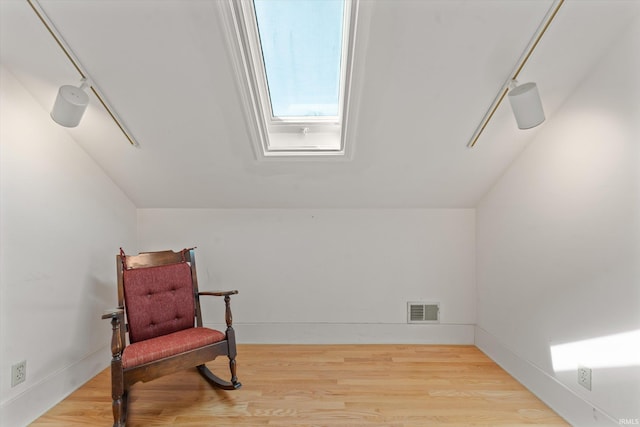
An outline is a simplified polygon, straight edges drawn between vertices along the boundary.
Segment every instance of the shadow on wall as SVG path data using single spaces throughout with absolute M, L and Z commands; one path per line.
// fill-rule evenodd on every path
M 111 338 L 111 325 L 100 318 L 104 310 L 117 306 L 117 298 L 115 278 L 113 282 L 104 281 L 104 277 L 88 274 L 82 281 L 83 285 L 79 291 L 80 295 L 79 302 L 81 306 L 74 327 L 69 330 L 72 336 L 86 338 L 77 343 L 74 339 L 72 354 L 87 356 L 97 351 L 104 351 L 104 361 L 109 361 L 111 356 L 108 348 Z M 95 366 L 96 372 L 103 370 L 105 366 Z

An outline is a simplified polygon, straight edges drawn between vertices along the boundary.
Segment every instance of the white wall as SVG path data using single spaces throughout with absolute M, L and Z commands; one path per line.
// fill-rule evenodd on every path
M 0 157 L 1 161 L 0 224 L 1 242 L 0 255 L 0 387 L 1 391 L 0 426 L 25 425 L 104 368 L 109 360 L 110 324 L 100 319 L 103 310 L 116 305 L 115 270 L 115 256 L 119 245 L 135 245 L 136 208 L 92 160 L 31 96 L 9 71 L 0 66 Z M 27 360 L 27 381 L 12 388 L 10 379 L 11 365 L 22 360 Z
M 576 426 L 616 424 L 620 419 L 640 421 L 640 249 L 640 21 L 634 25 L 613 47 L 557 114 L 549 120 L 534 140 L 477 207 L 478 345 L 503 365 Z M 577 384 L 577 365 L 592 366 L 592 392 Z
M 470 209 L 450 210 L 341 210 L 233 209 L 223 210 L 201 209 L 139 209 L 138 214 L 139 246 L 141 250 L 178 249 L 197 245 L 197 266 L 202 289 L 240 289 L 240 294 L 233 298 L 234 320 L 240 342 L 316 343 L 373 342 L 472 343 L 475 318 L 474 244 L 475 234 L 474 211 Z M 406 302 L 415 301 L 441 302 L 441 325 L 407 325 Z M 221 302 L 208 303 L 204 310 L 207 323 L 222 322 Z

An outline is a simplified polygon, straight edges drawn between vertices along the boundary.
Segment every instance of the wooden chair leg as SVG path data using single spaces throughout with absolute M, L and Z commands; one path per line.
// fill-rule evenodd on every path
M 235 332 L 229 321 L 228 323 L 226 333 L 228 344 L 228 352 L 229 364 L 231 375 L 231 383 L 238 386 L 235 387 L 238 388 L 242 385 L 238 381 L 236 373 L 236 360 L 235 360 L 237 353 L 236 347 Z
M 124 382 L 121 361 L 118 357 L 117 359 L 112 360 L 111 368 L 112 384 L 112 407 L 114 422 L 113 427 L 124 427 L 126 422 L 128 395 L 124 389 Z
M 236 351 L 235 334 L 233 328 L 229 325 L 226 330 L 227 344 L 227 352 L 231 374 L 231 381 L 226 381 L 211 372 L 205 364 L 197 366 L 198 370 L 203 377 L 214 386 L 226 390 L 233 390 L 238 389 L 243 385 L 237 380 L 236 369 L 236 362 L 235 358 L 237 353 Z
M 123 398 L 113 400 L 112 406 L 114 421 L 113 427 L 124 427 L 125 425 L 123 418 L 124 411 L 123 408 Z
M 236 373 L 236 362 L 235 358 L 233 359 L 230 358 L 229 363 L 231 375 L 231 383 L 234 384 L 235 388 L 239 388 L 241 385 L 238 381 Z
M 124 392 L 120 398 L 114 398 L 113 401 L 112 406 L 114 421 L 113 427 L 125 427 L 126 423 L 128 408 L 128 392 Z

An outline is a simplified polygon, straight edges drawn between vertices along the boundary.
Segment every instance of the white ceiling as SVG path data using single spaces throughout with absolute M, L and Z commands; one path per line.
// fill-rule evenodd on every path
M 473 150 L 465 145 L 551 5 L 551 0 L 361 0 L 350 122 L 355 151 L 352 160 L 256 160 L 241 97 L 239 80 L 232 63 L 230 39 L 223 24 L 224 1 L 186 0 L 165 1 L 41 0 L 39 4 L 140 144 L 137 149 L 130 145 L 94 97 L 80 126 L 68 132 L 140 208 L 346 208 L 473 207 L 539 130 L 518 131 L 505 101 Z M 520 76 L 520 81 L 537 81 L 549 120 L 608 48 L 640 12 L 640 0 L 567 0 Z M 61 84 L 77 84 L 80 77 L 25 0 L 0 0 L 0 59 L 42 105 L 46 115 Z

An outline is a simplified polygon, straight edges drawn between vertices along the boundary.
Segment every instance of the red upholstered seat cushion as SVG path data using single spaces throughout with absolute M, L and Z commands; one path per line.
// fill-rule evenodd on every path
M 194 295 L 190 266 L 187 262 L 154 267 L 123 270 L 123 280 L 126 312 L 129 325 L 129 338 L 132 343 L 194 327 L 195 310 Z
M 199 327 L 183 330 L 162 336 L 131 344 L 125 347 L 122 356 L 122 364 L 124 368 L 128 368 L 137 366 L 201 347 L 221 341 L 225 339 L 225 334 L 219 331 L 207 328 Z

